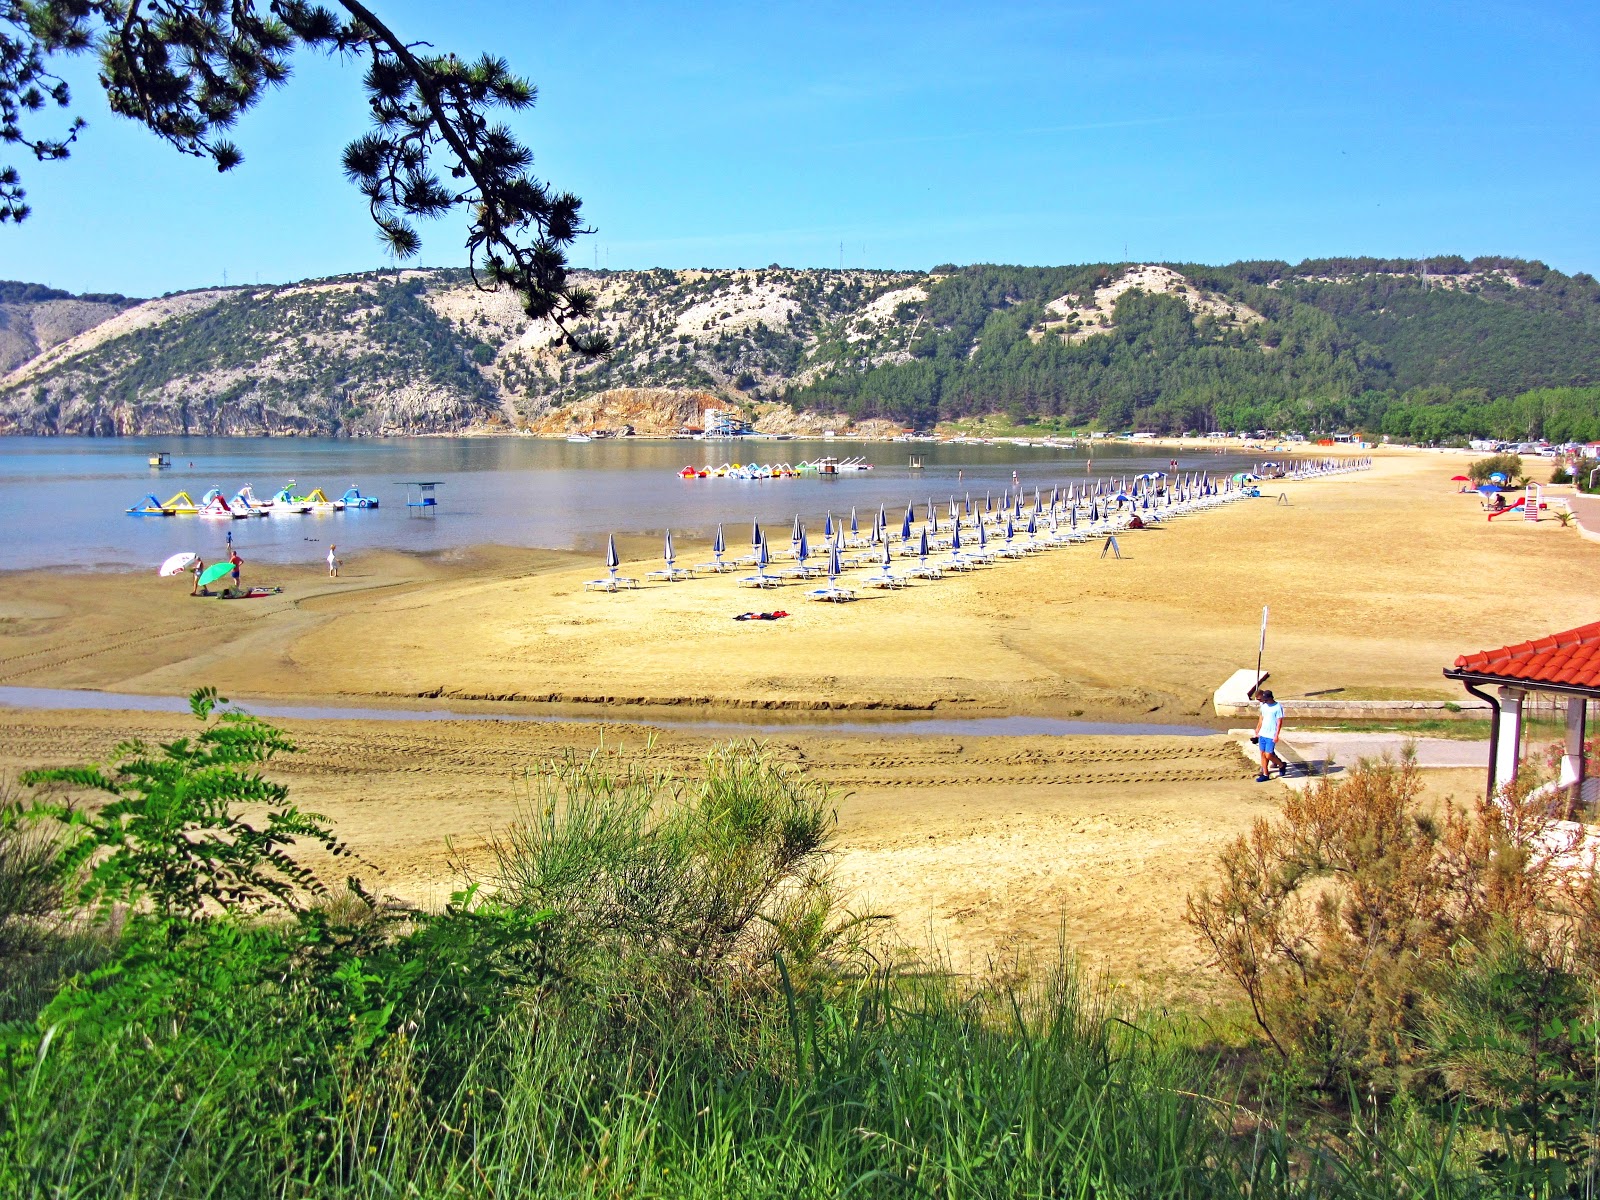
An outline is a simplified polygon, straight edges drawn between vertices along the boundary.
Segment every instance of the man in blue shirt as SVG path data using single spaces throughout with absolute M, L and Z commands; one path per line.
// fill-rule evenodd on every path
M 1276 764 L 1280 777 L 1286 774 L 1286 765 L 1276 751 L 1276 744 L 1281 735 L 1284 716 L 1283 706 L 1276 701 L 1272 692 L 1264 689 L 1256 693 L 1260 703 L 1257 726 L 1252 741 L 1257 743 L 1260 753 L 1260 771 L 1255 782 L 1266 782 L 1270 777 L 1271 766 Z

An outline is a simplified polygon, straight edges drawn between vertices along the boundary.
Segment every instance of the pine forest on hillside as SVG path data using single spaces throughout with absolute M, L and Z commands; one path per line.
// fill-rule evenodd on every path
M 910 429 L 992 414 L 1057 430 L 1358 430 L 1421 442 L 1460 441 L 1472 436 L 1600 440 L 1600 283 L 1521 259 L 1443 257 L 1420 262 L 1358 258 L 1228 264 L 937 267 L 931 273 L 783 269 L 582 273 L 596 303 L 584 332 L 608 336 L 613 353 L 592 361 L 554 344 L 555 327 L 528 319 L 510 294 L 479 292 L 462 271 L 377 272 L 285 286 L 214 289 L 141 302 L 114 295 L 75 296 L 27 284 L 0 284 L 0 427 L 12 433 L 193 433 L 356 434 L 557 427 L 567 406 L 621 389 L 652 389 L 822 422 L 876 418 Z

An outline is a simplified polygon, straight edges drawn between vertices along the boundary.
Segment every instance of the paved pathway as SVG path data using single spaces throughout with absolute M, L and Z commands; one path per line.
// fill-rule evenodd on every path
M 1306 769 L 1294 773 L 1287 780 L 1291 785 L 1302 786 L 1305 779 L 1324 772 L 1336 774 L 1362 760 L 1387 756 L 1398 759 L 1407 743 L 1415 748 L 1418 765 L 1424 768 L 1476 768 L 1487 770 L 1490 742 L 1439 738 L 1417 738 L 1398 733 L 1334 732 L 1296 732 L 1291 729 L 1285 743 L 1285 759 L 1294 768 L 1303 763 Z M 1250 729 L 1231 729 L 1231 733 L 1250 762 L 1258 762 L 1258 750 L 1249 741 Z

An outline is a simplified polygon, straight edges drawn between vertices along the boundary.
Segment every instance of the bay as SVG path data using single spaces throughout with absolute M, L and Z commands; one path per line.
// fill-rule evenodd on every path
M 431 553 L 482 544 L 569 549 L 599 548 L 606 536 L 674 531 L 683 558 L 696 558 L 719 521 L 724 523 L 730 551 L 743 552 L 752 520 L 769 527 L 769 542 L 785 544 L 795 515 L 817 531 L 826 513 L 847 520 L 853 506 L 864 529 L 882 503 L 896 526 L 908 502 L 922 515 L 926 502 L 992 495 L 996 504 L 1016 474 L 1024 492 L 1167 468 L 1175 456 L 1180 471 L 1233 472 L 1254 466 L 1255 458 L 1240 454 L 1096 442 L 1090 450 L 994 443 L 909 443 L 744 439 L 711 442 L 623 439 L 576 443 L 519 437 L 340 439 L 280 438 L 58 438 L 0 437 L 0 569 L 152 567 L 179 550 L 216 558 L 229 532 L 244 558 L 270 562 L 317 561 L 337 542 L 341 556 L 372 547 Z M 246 483 L 266 499 L 292 478 L 298 495 L 319 487 L 335 499 L 352 485 L 382 500 L 379 509 L 230 521 L 128 515 L 124 510 L 153 493 L 161 501 L 184 489 L 197 501 L 213 486 L 231 496 Z M 733 462 L 796 463 L 825 456 L 864 458 L 874 470 L 775 480 L 679 479 L 679 468 Z M 426 518 L 407 508 L 405 481 L 439 480 L 437 508 Z M 146 459 L 159 451 L 172 455 L 171 469 L 151 470 Z M 909 466 L 911 455 L 922 456 L 922 469 Z

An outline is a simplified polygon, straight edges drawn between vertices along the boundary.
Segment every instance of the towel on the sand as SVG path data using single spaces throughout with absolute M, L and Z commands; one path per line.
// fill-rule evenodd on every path
M 733 620 L 744 621 L 754 620 L 767 621 L 780 619 L 789 616 L 787 612 L 780 610 L 766 613 L 748 612 L 734 616 Z

